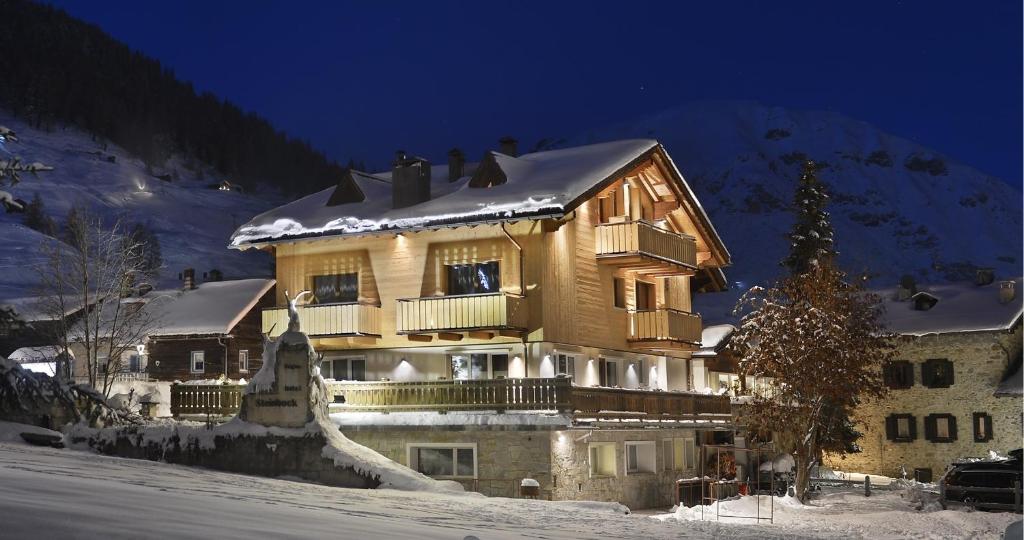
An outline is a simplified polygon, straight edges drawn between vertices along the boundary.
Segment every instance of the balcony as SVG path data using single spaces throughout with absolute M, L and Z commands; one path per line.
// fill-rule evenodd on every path
M 328 391 L 335 396 L 331 409 L 340 412 L 464 411 L 485 410 L 554 410 L 572 415 L 579 420 L 610 421 L 636 420 L 655 421 L 727 421 L 731 419 L 731 405 L 728 397 L 694 393 L 583 387 L 573 386 L 570 378 L 528 378 L 524 379 L 468 380 L 416 382 L 334 382 L 328 384 Z
M 570 378 L 526 378 L 524 379 L 454 380 L 419 382 L 329 382 L 326 387 L 334 402 L 330 407 L 333 412 L 414 412 L 431 411 L 444 413 L 454 411 L 555 411 L 573 416 L 574 422 L 617 422 L 731 422 L 732 408 L 728 396 L 678 392 L 581 387 L 573 386 Z M 174 416 L 191 415 L 228 416 L 238 413 L 245 385 L 208 385 L 174 384 L 171 388 L 171 411 Z
M 697 267 L 696 242 L 692 236 L 672 232 L 662 229 L 647 221 L 630 221 L 626 222 L 601 224 L 597 226 L 597 242 L 596 251 L 599 262 L 603 264 L 611 264 L 621 268 L 632 270 L 644 275 L 663 276 L 692 274 Z
M 381 336 L 381 309 L 377 306 L 355 303 L 340 303 L 300 306 L 298 310 L 302 330 L 311 337 Z M 262 310 L 262 328 L 264 333 L 270 333 L 271 337 L 275 337 L 286 331 L 288 324 L 288 308 L 282 307 Z
M 629 334 L 627 339 L 633 348 L 653 351 L 692 351 L 699 348 L 702 332 L 702 322 L 700 316 L 691 313 L 670 309 L 660 309 L 649 311 L 634 311 L 629 313 Z
M 397 333 L 407 335 L 411 340 L 428 341 L 432 339 L 431 334 L 436 334 L 439 339 L 461 340 L 465 331 L 471 338 L 490 339 L 497 335 L 517 337 L 527 328 L 527 307 L 525 297 L 507 293 L 489 293 L 469 295 L 397 299 Z

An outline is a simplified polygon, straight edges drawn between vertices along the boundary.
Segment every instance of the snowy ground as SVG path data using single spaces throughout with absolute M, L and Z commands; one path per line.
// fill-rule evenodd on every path
M 293 481 L 245 476 L 144 461 L 107 457 L 84 452 L 33 447 L 11 442 L 0 442 L 0 516 L 18 516 L 3 519 L 4 537 L 151 538 L 313 538 L 333 536 L 351 538 L 430 538 L 459 540 L 471 535 L 481 540 L 515 538 L 647 538 L 652 539 L 720 537 L 795 538 L 865 537 L 870 538 L 997 538 L 1014 515 L 942 511 L 919 514 L 894 492 L 865 500 L 850 493 L 833 493 L 810 508 L 791 508 L 778 503 L 776 524 L 738 524 L 692 521 L 684 515 L 623 515 L 608 503 L 556 503 L 466 495 L 428 494 L 381 490 L 349 490 Z

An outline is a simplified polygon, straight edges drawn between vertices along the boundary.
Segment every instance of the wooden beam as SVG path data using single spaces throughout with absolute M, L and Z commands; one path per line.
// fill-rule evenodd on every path
M 493 339 L 495 333 L 488 331 L 468 331 L 468 337 L 475 339 L 481 339 L 488 340 Z
M 421 342 L 429 342 L 433 340 L 433 336 L 421 334 L 408 334 L 407 337 L 410 341 Z
M 439 340 L 456 341 L 460 341 L 463 339 L 463 335 L 461 333 L 443 332 L 438 332 L 437 336 Z
M 508 337 L 519 338 L 522 336 L 522 332 L 518 330 L 508 329 L 499 330 L 498 334 L 503 337 Z

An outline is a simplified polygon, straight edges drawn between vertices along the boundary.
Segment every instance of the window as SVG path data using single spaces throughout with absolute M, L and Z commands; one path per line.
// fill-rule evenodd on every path
M 142 363 L 141 356 L 136 353 L 131 353 L 129 357 L 128 368 L 128 372 L 138 373 L 142 371 Z
M 456 444 L 438 443 L 416 443 L 407 445 L 407 456 L 409 467 L 427 476 L 453 478 L 477 478 L 477 449 L 475 443 Z
M 573 377 L 575 373 L 575 369 L 574 365 L 575 361 L 575 357 L 573 356 L 562 354 L 558 354 L 556 357 L 556 365 L 555 367 L 556 375 L 567 375 L 565 376 Z
M 949 388 L 954 382 L 952 362 L 946 359 L 928 359 L 922 366 L 922 384 L 929 388 Z
M 623 278 L 617 278 L 613 278 L 613 307 L 625 309 L 626 308 L 625 295 L 625 282 Z
M 448 283 L 447 295 L 459 295 L 478 294 L 500 292 L 500 274 L 498 261 L 491 261 L 482 263 L 455 265 L 447 265 Z
M 191 351 L 191 373 L 203 373 L 205 370 L 205 355 L 204 351 Z
M 354 358 L 326 359 L 321 364 L 321 377 L 337 380 L 358 381 L 366 381 L 366 362 L 365 358 L 359 357 Z
M 654 441 L 625 441 L 626 474 L 650 473 L 655 472 L 656 464 L 655 466 L 656 445 Z
M 342 274 L 315 276 L 313 278 L 315 302 L 319 304 L 336 303 L 349 303 L 358 301 L 358 273 L 346 273 Z
M 599 358 L 599 386 L 610 387 L 617 386 L 617 362 L 612 360 L 608 360 L 604 358 Z
M 948 414 L 930 414 L 925 419 L 925 439 L 932 442 L 941 443 L 951 442 L 957 440 L 957 429 L 955 416 Z
M 694 438 L 672 438 L 663 440 L 663 444 L 664 466 L 665 470 L 683 470 L 695 468 L 695 456 L 696 450 Z
M 647 369 L 646 362 L 642 359 L 636 361 L 632 364 L 633 368 L 636 372 L 638 384 L 642 386 L 647 384 Z
M 974 442 L 987 442 L 992 440 L 992 417 L 986 413 L 980 412 L 975 412 L 973 415 L 973 426 Z
M 609 442 L 589 443 L 589 469 L 591 477 L 600 476 L 616 476 L 615 455 L 615 443 Z
M 247 373 L 249 370 L 249 359 L 247 350 L 239 350 L 239 364 L 238 369 L 240 373 Z
M 650 283 L 639 281 L 635 281 L 635 291 L 636 309 L 639 311 L 647 311 L 655 308 L 655 298 L 654 285 Z
M 504 353 L 500 354 L 474 353 L 449 354 L 449 361 L 451 369 L 451 379 L 456 380 L 473 380 L 507 378 L 509 374 L 509 355 Z
M 914 416 L 909 414 L 892 414 L 886 418 L 886 436 L 888 440 L 896 442 L 910 442 L 916 439 L 917 434 L 916 429 L 916 420 Z
M 887 363 L 883 369 L 883 378 L 885 383 L 889 388 L 900 389 L 905 389 L 913 386 L 913 365 L 908 361 L 893 361 Z

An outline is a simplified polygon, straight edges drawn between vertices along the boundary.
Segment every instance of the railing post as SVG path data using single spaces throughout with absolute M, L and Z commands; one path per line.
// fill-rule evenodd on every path
M 1018 480 L 1014 482 L 1014 501 L 1015 511 L 1020 512 L 1022 511 L 1022 492 L 1022 487 L 1021 482 Z

